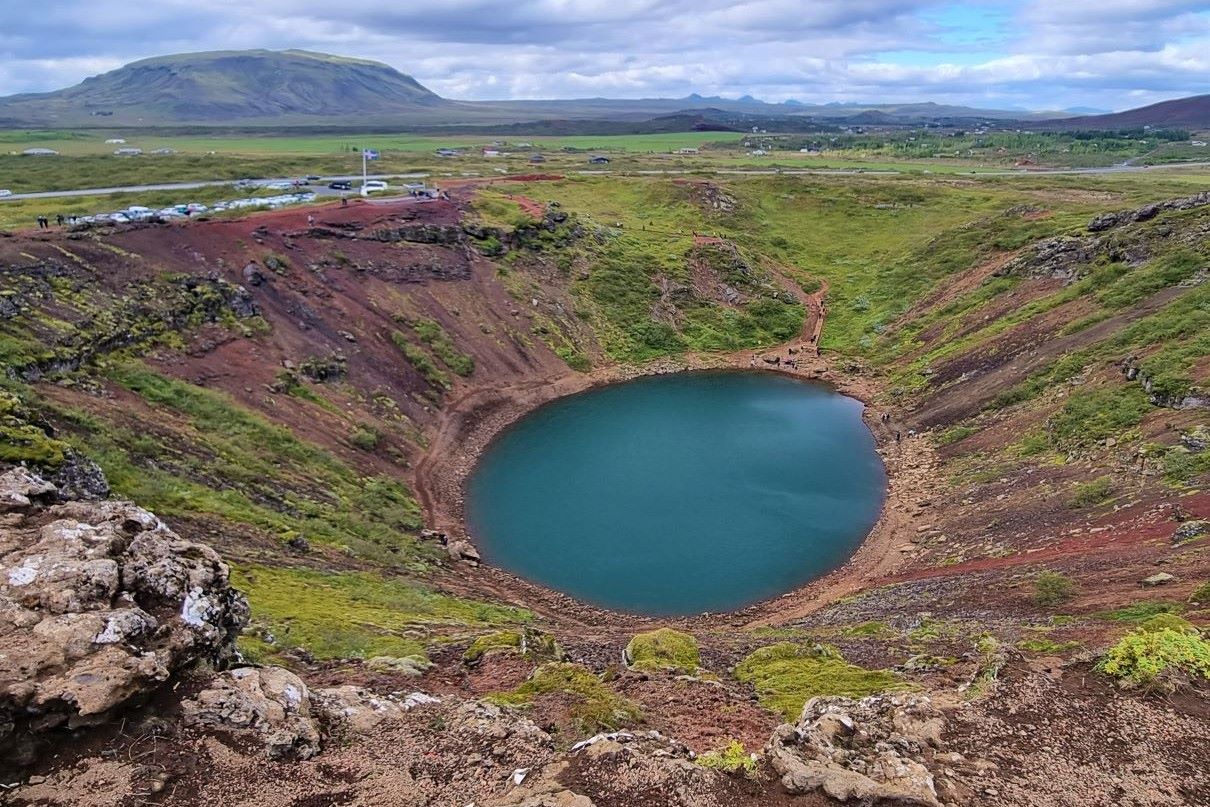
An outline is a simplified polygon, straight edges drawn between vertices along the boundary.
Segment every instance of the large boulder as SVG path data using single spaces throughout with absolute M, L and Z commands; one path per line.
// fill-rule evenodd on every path
M 776 729 L 766 750 L 770 761 L 788 792 L 799 795 L 819 791 L 838 801 L 862 804 L 889 803 L 941 807 L 934 775 L 926 763 L 940 743 L 944 720 L 926 697 L 913 695 L 870 696 L 859 700 L 842 697 L 816 697 L 807 702 L 797 724 L 785 724 Z
M 63 493 L 24 468 L 14 468 L 0 474 L 0 756 L 19 763 L 33 755 L 36 735 L 51 728 L 103 722 L 120 708 L 149 694 L 177 671 L 202 659 L 221 664 L 234 652 L 234 639 L 248 618 L 247 602 L 229 586 L 228 568 L 211 548 L 180 538 L 151 513 L 125 501 L 74 501 L 52 504 Z
M 245 667 L 228 671 L 215 677 L 205 689 L 182 703 L 183 720 L 186 725 L 205 727 L 238 734 L 254 734 L 263 743 L 269 757 L 277 759 L 287 758 L 308 759 L 321 751 L 321 731 L 315 717 L 310 690 L 296 675 L 280 667 L 251 668 Z

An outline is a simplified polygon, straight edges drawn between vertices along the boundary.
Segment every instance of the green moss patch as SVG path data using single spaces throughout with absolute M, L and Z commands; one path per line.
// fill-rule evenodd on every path
M 630 667 L 637 670 L 673 670 L 693 673 L 700 665 L 700 653 L 697 641 L 693 636 L 667 628 L 662 628 L 654 631 L 637 634 L 628 644 L 625 650 L 625 657 Z
M 1038 605 L 1047 606 L 1056 605 L 1073 597 L 1077 591 L 1075 583 L 1065 575 L 1057 572 L 1047 570 L 1039 574 L 1035 581 L 1034 600 Z
M 1113 497 L 1114 488 L 1113 479 L 1108 476 L 1103 476 L 1093 480 L 1076 485 L 1068 504 L 1073 508 L 1081 508 L 1094 506 L 1103 503 Z
M 299 647 L 317 659 L 365 659 L 377 656 L 425 656 L 425 645 L 417 637 L 431 631 L 457 627 L 517 624 L 531 619 L 529 611 L 441 595 L 408 580 L 361 572 L 331 573 L 308 569 L 244 566 L 233 569 L 232 583 L 247 595 L 252 611 L 252 626 L 248 632 L 261 643 L 241 645 L 261 655 L 273 654 Z
M 1096 615 L 1102 618 L 1119 622 L 1144 622 L 1159 614 L 1171 613 L 1178 614 L 1183 610 L 1183 605 L 1177 602 L 1161 600 L 1143 601 L 1109 611 L 1101 612 Z
M 1145 632 L 1154 632 L 1164 630 L 1174 630 L 1185 633 L 1198 634 L 1198 630 L 1191 622 L 1173 613 L 1161 613 L 1148 619 L 1140 625 L 1137 630 Z
M 449 377 L 437 364 L 433 357 L 422 348 L 409 342 L 406 336 L 395 330 L 391 335 L 392 340 L 401 351 L 410 364 L 421 374 L 430 385 L 442 389 L 448 389 L 450 385 Z
M 15 395 L 0 388 L 0 462 L 27 464 L 41 468 L 54 469 L 63 463 L 67 445 L 61 441 L 53 438 L 44 430 L 30 422 L 31 414 Z
M 881 692 L 905 689 L 907 685 L 894 673 L 888 670 L 870 670 L 847 662 L 837 649 L 827 645 L 805 645 L 783 642 L 756 650 L 735 667 L 735 678 L 753 685 L 761 703 L 771 710 L 781 713 L 788 721 L 796 719 L 807 700 L 815 696 L 834 695 L 858 698 Z
M 523 706 L 531 704 L 542 695 L 561 694 L 571 696 L 575 702 L 571 708 L 571 715 L 581 730 L 586 733 L 604 730 L 614 730 L 640 721 L 642 717 L 639 706 L 614 692 L 592 671 L 580 664 L 557 662 L 551 662 L 538 667 L 529 679 L 512 692 L 492 694 L 489 699 L 502 705 Z
M 841 635 L 848 637 L 860 637 L 885 638 L 896 635 L 895 631 L 885 623 L 880 621 L 868 621 L 845 627 L 841 631 Z
M 727 745 L 720 749 L 707 752 L 698 756 L 695 762 L 706 768 L 719 770 L 732 774 L 741 774 L 750 778 L 755 777 L 757 770 L 756 758 L 747 752 L 741 741 L 731 740 Z
M 1047 637 L 1033 637 L 1018 642 L 1017 647 L 1022 650 L 1033 653 L 1050 654 L 1056 654 L 1083 647 L 1079 641 L 1057 642 Z
M 1199 680 L 1210 680 L 1210 644 L 1196 632 L 1164 626 L 1157 629 L 1140 628 L 1127 634 L 1107 652 L 1098 665 L 1098 669 L 1116 679 L 1124 685 L 1170 690 L 1186 679 Z

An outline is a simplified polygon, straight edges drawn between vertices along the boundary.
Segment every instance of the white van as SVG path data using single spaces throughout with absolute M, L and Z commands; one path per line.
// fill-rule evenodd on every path
M 368 180 L 363 185 L 361 189 L 362 195 L 368 195 L 368 193 L 388 190 L 389 186 L 387 182 L 380 180 Z

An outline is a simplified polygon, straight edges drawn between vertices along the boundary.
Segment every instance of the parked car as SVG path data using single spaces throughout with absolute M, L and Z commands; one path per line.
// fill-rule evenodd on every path
M 7 189 L 0 189 L 0 198 L 8 197 L 12 195 L 12 191 Z
M 352 189 L 352 184 L 348 181 L 338 181 L 340 180 L 329 183 L 328 188 L 335 190 L 342 190 L 346 191 Z
M 386 191 L 389 187 L 387 182 L 379 180 L 368 180 L 363 185 L 361 191 L 363 194 L 367 194 L 371 192 Z
M 305 177 L 307 181 L 317 181 L 321 180 L 321 176 L 312 174 Z

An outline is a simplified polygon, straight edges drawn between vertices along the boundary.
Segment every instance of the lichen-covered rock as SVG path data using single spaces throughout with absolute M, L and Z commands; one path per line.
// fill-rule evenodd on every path
M 276 759 L 287 758 L 308 759 L 321 751 L 321 733 L 313 713 L 311 694 L 306 685 L 293 673 L 278 667 L 239 668 L 217 675 L 207 688 L 181 703 L 185 725 L 199 726 L 238 733 L 254 733 L 263 743 L 269 757 Z
M 25 468 L 20 466 L 9 469 L 0 475 L 0 512 L 9 512 L 28 508 L 36 502 L 49 503 L 57 496 L 57 489 L 55 485 L 44 480 Z
M 398 721 L 411 706 L 407 702 L 401 703 L 391 698 L 384 697 L 357 686 L 346 685 L 332 688 L 318 689 L 313 692 L 313 700 L 320 710 L 325 713 L 331 722 L 355 733 L 366 734 L 383 722 Z M 419 705 L 418 701 L 410 704 Z
M 212 549 L 180 538 L 149 512 L 125 501 L 48 503 L 63 493 L 25 469 L 11 469 L 0 476 L 0 752 L 19 762 L 32 754 L 37 734 L 51 728 L 102 722 L 119 708 L 150 693 L 176 671 L 202 658 L 220 664 L 234 652 L 234 639 L 247 619 L 247 602 L 229 586 L 228 568 Z
M 1172 539 L 1174 543 L 1179 544 L 1195 540 L 1210 533 L 1210 520 L 1190 520 L 1182 523 L 1175 529 Z
M 473 566 L 477 566 L 481 560 L 479 552 L 471 542 L 464 539 L 450 540 L 446 545 L 447 553 L 451 560 L 464 562 Z
M 926 763 L 940 744 L 944 721 L 927 697 L 911 695 L 872 696 L 857 700 L 841 697 L 815 697 L 807 702 L 797 723 L 779 726 L 765 750 L 785 789 L 797 795 L 819 791 L 841 802 L 910 804 L 940 807 L 936 779 Z
M 110 491 L 108 483 L 100 467 L 90 459 L 69 448 L 65 451 L 63 463 L 56 469 L 50 480 L 58 490 L 58 495 L 64 499 L 101 499 L 109 497 Z

